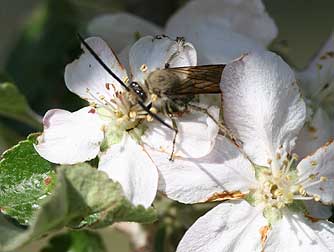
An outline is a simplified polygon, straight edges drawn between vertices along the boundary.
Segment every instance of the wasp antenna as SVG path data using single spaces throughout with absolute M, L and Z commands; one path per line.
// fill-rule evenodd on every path
M 130 91 L 129 87 L 110 69 L 96 53 L 88 44 L 79 33 L 77 35 L 79 39 L 81 42 L 85 47 L 98 62 L 113 78 L 117 80 L 120 85 L 124 87 L 127 91 Z
M 138 103 L 142 108 L 145 111 L 151 116 L 165 126 L 170 129 L 174 131 L 177 130 L 175 129 L 171 126 L 165 122 L 158 116 L 150 111 L 141 101 L 138 101 Z

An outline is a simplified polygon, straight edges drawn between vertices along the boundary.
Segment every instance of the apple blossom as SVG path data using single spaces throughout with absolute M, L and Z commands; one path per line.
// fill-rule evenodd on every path
M 192 0 L 187 3 L 169 18 L 164 29 L 153 24 L 139 17 L 126 13 L 119 13 L 100 16 L 94 19 L 88 26 L 88 32 L 93 35 L 98 35 L 110 39 L 112 34 L 112 41 L 117 40 L 117 44 L 124 46 L 121 58 L 127 55 L 130 45 L 137 35 L 156 35 L 157 31 L 173 37 L 178 36 L 183 37 L 188 41 L 194 44 L 199 54 L 198 65 L 224 63 L 226 63 L 238 57 L 243 53 L 250 51 L 265 49 L 277 35 L 278 31 L 273 19 L 268 15 L 261 0 L 210 0 L 206 1 L 198 0 Z M 128 38 L 126 42 L 124 38 Z
M 160 173 L 159 189 L 170 198 L 185 203 L 210 202 L 231 199 L 236 201 L 221 203 L 195 222 L 186 233 L 179 244 L 177 251 L 220 251 L 334 251 L 334 224 L 322 219 L 330 218 L 331 210 L 323 204 L 334 204 L 334 143 L 330 141 L 315 152 L 298 162 L 298 158 L 293 152 L 296 139 L 306 119 L 306 106 L 293 72 L 281 58 L 271 52 L 256 52 L 244 56 L 228 65 L 224 70 L 221 85 L 223 92 L 224 121 L 237 138 L 244 142 L 241 150 L 224 137 L 218 136 L 213 150 L 205 157 L 198 159 L 184 158 L 180 157 L 171 164 L 165 161 L 162 155 L 151 149 L 149 152 Z
M 334 137 L 334 123 L 333 119 L 334 105 L 334 36 L 332 33 L 331 36 L 317 55 L 310 64 L 307 69 L 302 72 L 297 72 L 297 76 L 300 82 L 301 87 L 307 99 L 308 111 L 309 115 L 304 128 L 301 131 L 299 139 L 308 138 L 308 144 L 306 145 L 298 139 L 297 144 L 297 154 L 302 157 L 315 150 L 326 142 L 329 137 Z
M 123 90 L 121 86 L 113 77 L 109 75 L 90 53 L 83 47 L 84 53 L 77 60 L 66 66 L 65 75 L 65 81 L 68 89 L 90 103 L 89 106 L 72 113 L 64 110 L 52 110 L 47 112 L 44 118 L 44 132 L 39 138 L 35 148 L 40 155 L 51 162 L 61 164 L 73 164 L 93 159 L 98 155 L 100 159 L 98 169 L 107 173 L 109 177 L 121 183 L 125 194 L 135 205 L 141 204 L 147 207 L 151 204 L 157 191 L 158 175 L 155 165 L 147 154 L 143 146 L 145 144 L 171 153 L 173 144 L 172 140 L 174 132 L 157 122 L 151 122 L 152 118 L 134 101 L 129 92 Z M 166 37 L 155 38 L 148 36 L 142 38 L 131 47 L 129 58 L 131 74 L 127 74 L 126 70 L 120 63 L 115 55 L 103 40 L 97 37 L 89 37 L 86 41 L 115 74 L 126 83 L 132 80 L 144 84 L 146 76 L 152 71 L 165 67 L 165 63 L 169 63 L 171 67 L 192 65 L 196 65 L 196 51 L 190 43 L 172 40 Z M 218 132 L 218 127 L 208 116 L 198 113 L 191 113 L 178 118 L 177 122 L 179 130 L 176 140 L 175 151 L 176 155 L 195 157 L 205 156 L 213 148 L 214 140 Z M 213 115 L 218 116 L 219 108 L 209 108 Z M 166 121 L 170 118 L 161 117 Z M 191 128 L 189 133 L 185 128 Z M 200 144 L 202 148 L 197 148 Z

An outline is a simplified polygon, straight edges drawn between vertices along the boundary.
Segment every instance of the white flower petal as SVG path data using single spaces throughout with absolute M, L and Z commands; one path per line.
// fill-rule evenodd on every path
M 332 215 L 332 206 L 322 204 L 322 203 L 311 200 L 305 200 L 304 203 L 308 213 L 308 215 L 314 218 L 321 219 L 327 219 L 331 217 Z
M 194 0 L 188 2 L 185 6 L 176 12 L 168 21 L 166 31 L 169 32 L 173 32 L 173 35 L 184 36 L 184 33 L 189 31 L 196 32 L 196 27 L 193 26 L 193 22 L 200 19 L 205 23 L 205 19 L 213 18 L 225 24 L 226 27 L 233 31 L 251 38 L 264 45 L 268 45 L 276 36 L 278 32 L 277 28 L 272 18 L 269 17 L 261 0 L 250 0 L 246 1 L 242 0 L 208 0 L 204 1 L 198 0 Z
M 112 145 L 106 152 L 101 155 L 98 169 L 107 173 L 110 178 L 119 182 L 122 186 L 125 196 L 135 205 L 142 205 L 147 208 L 151 205 L 156 195 L 158 183 L 158 173 L 155 165 L 140 145 L 135 142 L 131 137 L 127 136 L 119 143 Z
M 301 215 L 286 213 L 280 222 L 273 225 L 273 229 L 269 232 L 267 242 L 263 251 L 273 251 L 296 252 L 306 252 L 316 251 L 327 252 L 334 251 L 334 224 L 327 221 L 312 222 Z
M 327 114 L 323 109 L 319 108 L 315 113 L 312 118 L 310 122 L 307 122 L 301 131 L 297 140 L 296 145 L 294 151 L 298 154 L 300 158 L 304 158 L 308 154 L 312 153 L 327 142 L 329 138 L 333 136 L 332 127 L 332 123 Z
M 196 51 L 192 44 L 182 41 L 176 41 L 171 39 L 167 37 L 157 37 L 147 36 L 140 39 L 134 44 L 130 50 L 129 59 L 131 71 L 133 75 L 133 80 L 143 82 L 146 78 L 147 74 L 155 70 L 165 68 L 165 64 L 168 63 L 169 67 L 192 66 L 197 64 L 197 58 Z M 146 65 L 147 70 L 143 71 L 143 65 Z
M 45 115 L 43 121 L 44 127 L 44 131 L 42 135 L 38 137 L 38 143 L 35 147 L 36 151 L 44 158 L 51 162 L 59 164 L 73 164 L 93 159 L 97 155 L 100 150 L 100 143 L 102 142 L 104 135 L 102 127 L 102 122 L 93 108 L 86 107 L 72 113 L 65 110 L 57 109 L 49 110 Z
M 191 22 L 194 27 L 185 32 L 184 37 L 189 41 L 193 43 L 198 53 L 198 63 L 199 65 L 228 63 L 243 54 L 252 51 L 263 50 L 266 48 L 251 38 L 231 30 L 225 26 L 223 20 L 208 18 L 204 22 L 201 20 Z
M 250 206 L 247 202 L 243 201 L 241 202 L 223 203 L 217 206 L 200 218 L 190 227 L 178 245 L 177 252 L 229 252 L 252 251 L 261 251 L 261 228 L 267 225 L 266 219 L 263 217 L 261 209 Z
M 193 112 L 182 115 L 179 119 L 178 117 L 176 120 L 178 131 L 175 148 L 174 156 L 179 157 L 187 157 L 198 158 L 207 155 L 212 149 L 215 143 L 215 139 L 218 133 L 219 128 L 216 123 L 205 114 L 198 112 Z M 171 155 L 173 146 L 173 140 L 175 132 L 164 126 L 159 122 L 149 123 L 149 127 L 145 132 L 141 139 L 147 145 L 156 150 L 165 152 Z M 208 110 L 217 120 L 219 116 L 219 109 L 216 107 L 210 107 Z M 166 117 L 165 122 L 172 125 L 171 120 Z
M 266 47 L 278 33 L 275 23 L 267 14 L 261 0 L 251 0 L 247 1 L 239 0 L 209 0 L 207 1 L 195 0 L 189 2 L 168 20 L 166 28 L 166 34 L 173 36 L 183 36 L 190 42 L 194 43 L 195 47 L 199 53 L 199 64 L 206 64 L 225 63 L 240 56 L 240 54 L 253 50 Z
M 282 150 L 290 152 L 295 143 L 296 138 L 305 121 L 306 113 L 306 106 L 295 80 L 293 71 L 289 67 L 280 57 L 270 52 L 264 52 L 249 54 L 230 64 L 224 69 L 221 83 L 221 87 L 223 94 L 223 105 L 225 122 L 235 135 L 239 139 L 243 142 L 244 150 L 257 165 L 268 165 L 269 160 L 273 160 L 277 152 Z
M 84 52 L 80 57 L 80 58 L 67 65 L 65 71 L 65 82 L 68 89 L 84 99 L 92 102 L 96 102 L 104 97 L 108 100 L 112 98 L 115 92 L 113 85 L 117 90 L 122 89 L 120 85 L 97 61 L 86 49 L 86 48 L 82 46 Z M 126 78 L 127 74 L 125 68 L 120 63 L 115 55 L 105 42 L 101 38 L 95 37 L 91 37 L 85 40 L 109 68 L 122 80 Z
M 157 166 L 160 174 L 159 181 L 159 189 L 170 198 L 185 203 L 194 203 L 207 201 L 217 193 L 222 193 L 247 192 L 249 188 L 256 183 L 254 171 L 249 161 L 244 158 L 235 146 L 222 136 L 218 136 L 213 150 L 206 157 L 200 158 L 177 158 L 173 161 L 169 161 L 169 155 L 149 150 L 150 155 L 154 162 Z
M 327 41 L 317 55 L 313 60 L 305 71 L 299 73 L 298 76 L 300 79 L 303 87 L 308 96 L 313 96 L 319 92 L 326 84 L 330 84 L 333 91 L 334 79 L 334 33 L 332 33 Z
M 305 179 L 302 184 L 307 193 L 320 198 L 321 202 L 325 203 L 329 203 L 333 204 L 334 200 L 334 142 L 332 140 L 320 148 L 313 154 L 305 158 L 298 164 L 297 169 L 300 177 Z
M 131 45 L 136 42 L 137 39 L 144 36 L 162 34 L 162 29 L 154 24 L 143 19 L 139 17 L 129 13 L 118 13 L 114 14 L 111 14 L 99 16 L 91 21 L 88 27 L 88 31 L 90 35 L 95 36 L 100 36 L 113 46 L 113 49 L 117 52 L 119 52 L 127 46 Z

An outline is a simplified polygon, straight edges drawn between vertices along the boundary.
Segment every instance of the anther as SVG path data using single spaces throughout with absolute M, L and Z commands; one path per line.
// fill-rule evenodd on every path
M 129 112 L 129 116 L 131 119 L 135 119 L 137 116 L 137 112 L 135 111 L 131 111 Z
M 316 166 L 318 163 L 315 161 L 311 161 L 311 165 L 314 166 Z
M 142 64 L 140 68 L 141 71 L 145 73 L 148 69 L 147 65 L 146 64 Z
M 321 200 L 320 196 L 315 194 L 313 197 L 314 200 L 318 202 L 319 201 Z
M 321 176 L 320 179 L 321 182 L 325 182 L 328 181 L 328 177 L 324 176 Z
M 126 75 L 122 80 L 123 82 L 127 84 L 129 81 L 129 79 Z
M 298 160 L 299 158 L 299 156 L 298 155 L 294 153 L 293 155 L 292 153 L 292 159 L 294 160 Z
M 153 117 L 151 115 L 147 115 L 146 118 L 147 121 L 149 122 L 153 121 Z
M 277 208 L 281 209 L 282 208 L 286 205 L 282 202 L 278 202 L 277 204 Z
M 151 107 L 150 109 L 150 113 L 151 112 L 155 114 L 159 111 L 154 107 Z
M 158 100 L 158 96 L 156 94 L 152 94 L 151 97 L 151 101 L 154 102 Z
M 311 180 L 314 180 L 316 177 L 316 175 L 314 174 L 310 174 L 308 178 Z
M 281 189 L 276 189 L 278 190 L 275 190 L 274 194 L 276 197 L 284 195 L 283 194 L 283 193 Z
M 306 192 L 303 186 L 300 186 L 299 190 L 298 190 L 301 195 L 305 196 L 306 194 Z

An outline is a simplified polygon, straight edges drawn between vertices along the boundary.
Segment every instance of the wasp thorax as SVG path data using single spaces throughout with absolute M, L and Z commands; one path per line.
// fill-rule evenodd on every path
M 155 94 L 159 96 L 159 97 L 163 96 L 167 94 L 169 89 L 170 90 L 174 88 L 173 87 L 177 86 L 180 82 L 180 78 L 175 74 L 170 72 L 168 72 L 161 70 L 158 70 L 151 72 L 148 76 L 146 80 L 146 84 L 151 94 Z

